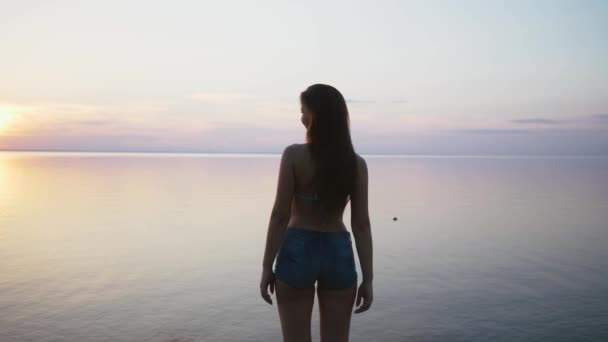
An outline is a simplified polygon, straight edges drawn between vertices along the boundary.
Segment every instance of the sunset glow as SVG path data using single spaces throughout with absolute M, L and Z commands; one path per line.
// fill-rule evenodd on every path
M 281 152 L 286 145 L 305 141 L 305 129 L 300 120 L 299 93 L 315 82 L 335 86 L 344 96 L 349 110 L 353 144 L 361 153 L 416 154 L 608 154 L 608 69 L 605 62 L 608 50 L 604 32 L 608 32 L 608 1 L 508 1 L 501 7 L 490 1 L 364 1 L 304 3 L 287 1 L 263 7 L 252 1 L 217 2 L 186 0 L 179 4 L 133 0 L 126 7 L 120 1 L 96 2 L 80 6 L 66 0 L 35 2 L 16 2 L 0 11 L 0 30 L 3 46 L 0 76 L 13 82 L 0 82 L 0 150 L 219 152 Z
M 0 132 L 4 131 L 9 125 L 11 121 L 14 116 L 14 114 L 10 109 L 6 108 L 0 107 Z

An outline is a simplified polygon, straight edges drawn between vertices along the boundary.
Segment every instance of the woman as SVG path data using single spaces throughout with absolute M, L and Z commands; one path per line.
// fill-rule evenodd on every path
M 306 128 L 306 144 L 291 144 L 284 149 L 281 159 L 276 196 L 269 223 L 260 285 L 261 295 L 265 301 L 272 305 L 272 300 L 268 292 L 273 293 L 275 289 L 282 332 L 285 341 L 311 341 L 311 317 L 314 300 L 315 284 L 319 303 L 321 341 L 348 341 L 352 310 L 355 299 L 358 307 L 354 312 L 359 313 L 368 310 L 373 300 L 372 240 L 368 210 L 368 176 L 366 161 L 354 152 L 349 130 L 349 115 L 343 95 L 336 88 L 322 84 L 314 84 L 300 94 L 301 120 Z M 362 271 L 362 281 L 357 290 L 357 275 L 351 237 L 342 220 L 344 209 L 350 198 L 351 205 L 351 224 Z M 274 273 L 272 267 L 276 255 L 276 262 Z

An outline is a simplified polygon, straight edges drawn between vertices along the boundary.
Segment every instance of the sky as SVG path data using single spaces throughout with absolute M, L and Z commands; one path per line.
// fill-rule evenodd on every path
M 608 1 L 353 1 L 20 1 L 0 1 L 0 150 L 148 151 L 177 152 L 247 152 L 280 153 L 286 145 L 305 142 L 305 129 L 300 120 L 299 94 L 310 85 L 321 82 L 336 87 L 348 101 L 353 145 L 358 152 L 371 154 L 560 155 L 608 155 Z

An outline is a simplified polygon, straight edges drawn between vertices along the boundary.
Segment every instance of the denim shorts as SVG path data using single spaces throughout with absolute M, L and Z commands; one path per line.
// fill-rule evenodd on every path
M 357 275 L 350 231 L 338 231 L 330 232 L 313 230 L 294 226 L 287 228 L 280 248 L 277 255 L 274 273 L 276 278 L 293 287 L 300 288 L 312 287 L 318 280 L 317 286 L 321 288 L 330 288 L 337 289 L 357 287 Z

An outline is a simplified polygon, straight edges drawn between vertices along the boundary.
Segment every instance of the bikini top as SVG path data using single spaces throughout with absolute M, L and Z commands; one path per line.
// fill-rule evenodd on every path
M 294 195 L 303 199 L 308 200 L 320 200 L 320 198 L 317 194 L 311 195 L 304 194 L 302 193 L 295 192 L 295 194 Z M 350 197 L 350 196 L 351 195 L 347 196 Z

